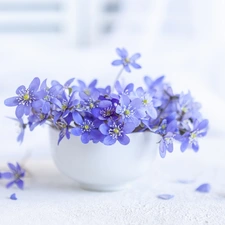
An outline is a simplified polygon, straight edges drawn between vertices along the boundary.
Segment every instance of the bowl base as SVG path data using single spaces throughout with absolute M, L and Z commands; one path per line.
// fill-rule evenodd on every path
M 79 187 L 85 190 L 91 191 L 102 192 L 111 192 L 118 191 L 129 188 L 130 186 L 131 188 L 131 183 L 128 183 L 120 185 L 98 185 L 83 183 L 79 183 Z

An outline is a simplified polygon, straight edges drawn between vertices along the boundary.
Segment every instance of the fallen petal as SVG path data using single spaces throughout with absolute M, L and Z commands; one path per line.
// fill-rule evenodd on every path
M 11 200 L 17 200 L 16 194 L 14 192 L 10 197 Z
M 174 195 L 166 194 L 162 194 L 157 196 L 159 199 L 168 200 L 174 198 Z
M 196 189 L 196 191 L 204 193 L 206 193 L 210 192 L 211 188 L 210 184 L 206 183 L 201 185 Z

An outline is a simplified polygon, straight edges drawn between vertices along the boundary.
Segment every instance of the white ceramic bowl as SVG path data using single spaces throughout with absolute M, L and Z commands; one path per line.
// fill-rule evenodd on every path
M 50 135 L 53 158 L 59 170 L 69 177 L 78 182 L 81 188 L 90 190 L 101 191 L 114 191 L 122 189 L 128 186 L 133 181 L 139 177 L 148 170 L 156 156 L 158 144 L 156 144 L 159 139 L 159 136 L 148 132 L 140 133 L 135 133 L 129 134 L 131 141 L 128 145 L 125 146 L 118 143 L 111 146 L 106 146 L 101 143 L 96 144 L 92 143 L 84 144 L 80 141 L 80 137 L 71 136 L 70 141 L 64 138 L 58 146 L 57 144 L 59 132 L 53 129 L 50 129 Z

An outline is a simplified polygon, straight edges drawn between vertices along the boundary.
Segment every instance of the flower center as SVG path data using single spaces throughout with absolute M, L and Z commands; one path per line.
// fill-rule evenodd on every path
M 122 124 L 117 125 L 114 123 L 109 130 L 109 135 L 114 139 L 116 139 L 120 136 L 122 136 L 123 132 L 122 128 L 123 130 L 123 128 Z
M 129 58 L 125 58 L 124 60 L 126 64 L 127 62 L 127 64 L 130 63 L 130 59 Z
M 144 105 L 147 105 L 148 104 L 148 100 L 147 99 L 143 99 L 143 101 L 142 101 Z
M 18 99 L 19 104 L 27 105 L 27 106 L 32 104 L 33 102 L 34 100 L 35 102 L 35 96 L 33 95 L 33 91 L 31 91 L 28 89 L 22 89 L 21 91 L 20 89 L 18 96 L 19 94 Z
M 90 103 L 89 106 L 91 109 L 94 108 L 94 104 L 92 103 Z
M 30 97 L 28 93 L 26 93 L 23 97 L 23 98 L 25 101 L 29 100 Z
M 64 112 L 67 108 L 67 105 L 63 104 L 65 105 L 62 105 L 62 109 Z
M 90 94 L 90 90 L 89 89 L 85 89 L 84 92 L 85 94 L 89 96 Z
M 81 129 L 83 133 L 86 132 L 90 132 L 94 127 L 93 122 L 88 120 L 86 120 L 83 122 L 83 126 L 82 124 Z
M 130 115 L 131 111 L 130 113 L 130 110 L 126 109 L 124 113 L 126 116 Z

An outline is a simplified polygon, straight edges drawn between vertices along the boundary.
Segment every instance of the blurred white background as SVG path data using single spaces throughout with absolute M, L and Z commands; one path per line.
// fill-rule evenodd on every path
M 8 97 L 13 96 L 16 88 L 22 84 L 28 85 L 35 75 L 41 78 L 56 79 L 63 82 L 72 77 L 83 79 L 87 82 L 94 78 L 99 78 L 99 85 L 112 84 L 119 69 L 111 66 L 111 61 L 117 58 L 115 47 L 125 47 L 132 53 L 140 52 L 143 57 L 138 61 L 144 69 L 128 74 L 124 74 L 125 79 L 140 84 L 141 77 L 147 74 L 154 77 L 164 74 L 176 92 L 191 90 L 196 99 L 202 103 L 204 116 L 209 118 L 211 131 L 209 135 L 223 139 L 225 132 L 225 119 L 224 115 L 225 105 L 225 13 L 225 0 L 219 0 L 76 0 L 0 0 L 0 85 L 1 115 L 0 122 L 2 126 L 1 141 L 4 147 L 1 151 L 1 156 L 17 150 L 16 135 L 13 122 L 9 122 L 4 116 L 14 116 L 14 109 L 4 107 L 3 100 Z M 43 128 L 31 134 L 26 134 L 24 143 L 20 149 L 43 148 L 43 143 L 46 139 L 47 131 Z

